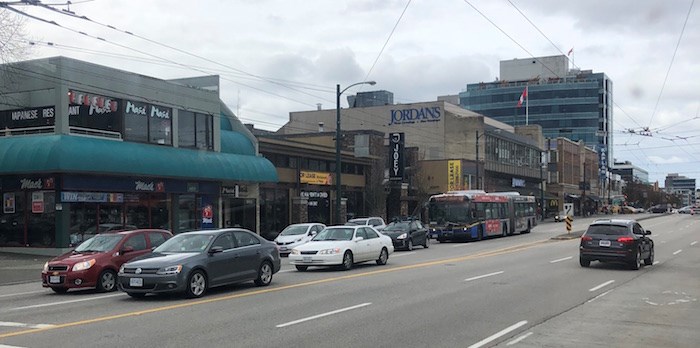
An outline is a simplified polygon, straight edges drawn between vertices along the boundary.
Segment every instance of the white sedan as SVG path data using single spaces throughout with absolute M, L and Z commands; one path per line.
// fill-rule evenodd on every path
M 377 232 L 372 226 L 332 226 L 326 228 L 315 236 L 308 243 L 295 247 L 289 255 L 290 264 L 295 265 L 298 271 L 305 271 L 310 266 L 340 266 L 345 270 L 350 270 L 355 263 L 374 261 L 379 265 L 386 264 L 389 256 L 394 250 L 391 238 Z

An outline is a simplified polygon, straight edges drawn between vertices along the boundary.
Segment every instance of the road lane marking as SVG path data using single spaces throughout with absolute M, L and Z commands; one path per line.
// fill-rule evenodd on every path
M 53 306 L 65 304 L 81 302 L 101 299 L 127 295 L 124 293 L 119 293 L 115 294 L 93 297 L 89 298 L 85 298 L 73 300 L 55 302 L 42 304 L 33 305 L 11 308 L 8 310 L 12 311 L 17 310 L 37 308 Z
M 29 328 L 49 328 L 54 326 L 55 325 L 45 324 L 32 324 L 13 322 L 6 322 L 0 321 L 0 326 L 4 327 L 8 327 Z
M 589 292 L 592 292 L 600 289 L 606 286 L 615 282 L 615 280 L 610 280 L 608 281 L 603 283 L 593 288 L 589 289 Z
M 8 294 L 0 295 L 0 298 L 5 297 L 18 296 L 30 294 L 40 293 L 44 293 L 48 291 L 49 290 L 40 290 L 36 291 L 31 291 L 27 292 L 17 293 Z
M 676 255 L 682 252 L 682 249 L 680 249 L 674 252 L 673 251 L 673 255 Z
M 336 310 L 316 315 L 289 322 L 277 325 L 275 327 L 280 328 L 293 325 L 312 320 L 332 315 L 363 307 L 371 305 L 373 303 L 365 303 L 361 304 Z
M 612 289 L 600 294 L 593 298 L 587 301 L 587 303 L 589 303 L 595 301 L 595 300 L 604 296 L 613 291 L 613 289 Z
M 50 328 L 30 329 L 0 334 L 0 339 L 38 333 L 45 331 L 91 324 L 138 316 L 199 305 L 235 299 L 281 291 L 352 279 L 412 269 L 443 265 L 452 262 L 461 262 L 493 256 L 497 256 L 525 250 L 548 244 L 562 241 L 553 241 L 549 238 L 548 238 L 485 252 L 445 259 L 441 259 L 414 264 L 383 269 L 328 278 L 276 287 L 269 287 L 262 289 L 210 298 L 190 301 L 182 303 L 123 313 L 58 324 Z
M 495 272 L 478 276 L 473 277 L 465 279 L 464 281 L 470 281 L 479 279 L 496 275 L 504 273 L 504 271 L 497 271 L 499 272 Z
M 25 348 L 23 347 L 16 346 L 4 345 L 4 344 L 0 344 L 0 348 Z
M 655 261 L 654 260 L 653 265 L 655 265 L 659 263 L 661 262 L 659 261 Z
M 473 244 L 471 243 L 459 243 L 461 244 L 452 245 L 451 247 L 455 248 L 460 247 L 469 246 Z
M 528 323 L 528 322 L 524 320 L 519 322 L 488 337 L 476 343 L 469 346 L 468 348 L 478 348 L 483 346 L 509 333 L 515 330 Z
M 533 332 L 529 332 L 513 340 L 506 344 L 508 346 L 516 344 L 533 334 Z
M 551 264 L 563 261 L 569 260 L 573 258 L 574 257 L 571 256 L 563 258 L 550 261 Z
M 698 242 L 697 241 L 693 241 L 693 242 L 689 244 L 692 246 L 693 246 L 697 244 Z
M 281 270 L 276 273 L 284 273 L 289 272 L 296 271 L 296 269 L 287 269 L 285 270 Z
M 415 254 L 415 252 L 404 252 L 406 253 L 401 253 L 397 254 L 397 253 L 392 254 L 391 258 L 393 258 Z

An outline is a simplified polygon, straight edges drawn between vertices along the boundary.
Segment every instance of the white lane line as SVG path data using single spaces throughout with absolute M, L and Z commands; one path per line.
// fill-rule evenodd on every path
M 9 310 L 18 310 L 36 308 L 46 307 L 59 305 L 73 303 L 88 301 L 101 299 L 114 297 L 121 296 L 125 296 L 125 293 L 119 293 L 115 294 L 101 296 L 72 300 L 56 302 L 41 304 L 27 306 L 12 308 Z
M 661 262 L 659 261 L 655 261 L 654 260 L 653 265 L 659 264 Z
M 595 301 L 595 300 L 604 296 L 613 291 L 613 289 L 612 289 L 600 294 L 593 298 L 587 301 L 587 303 L 589 303 Z
M 504 271 L 497 271 L 499 272 L 495 272 L 478 276 L 473 277 L 465 279 L 464 281 L 470 281 L 479 279 L 483 278 L 500 274 L 504 273 Z
M 680 249 L 674 252 L 673 251 L 673 255 L 676 255 L 682 252 L 682 249 Z
M 13 322 L 4 322 L 0 321 L 0 326 L 4 327 L 25 328 L 48 328 L 53 327 L 56 325 L 44 324 L 32 324 Z
M 533 334 L 533 332 L 529 332 L 513 340 L 506 344 L 508 346 L 516 344 L 521 341 Z
M 528 322 L 524 320 L 517 323 L 486 338 L 474 344 L 469 346 L 468 348 L 476 348 L 481 347 L 515 330 L 528 323 Z
M 455 248 L 460 247 L 469 246 L 473 244 L 474 243 L 468 243 L 464 242 L 466 243 L 455 244 L 457 245 L 452 245 L 451 247 Z
M 40 293 L 44 293 L 48 291 L 48 289 L 46 290 L 30 291 L 28 292 L 16 293 L 0 295 L 0 298 L 5 297 L 18 296 L 30 294 Z
M 284 273 L 289 272 L 296 271 L 296 269 L 284 269 L 286 270 L 281 270 L 276 273 Z
M 401 253 L 395 253 L 390 256 L 392 258 L 400 257 L 409 255 L 417 253 L 415 252 L 403 252 Z
M 316 315 L 285 323 L 276 325 L 277 328 L 280 328 L 312 320 L 343 312 L 363 307 L 371 305 L 371 303 L 365 303 L 361 304 L 336 310 Z
M 615 280 L 610 280 L 608 281 L 603 283 L 593 288 L 589 289 L 589 292 L 592 292 L 600 289 L 606 286 L 615 282 Z
M 0 348 L 25 348 L 23 347 L 16 346 L 4 345 L 4 344 L 0 344 Z
M 694 242 L 690 243 L 690 246 L 693 246 L 697 244 L 699 242 L 695 241 L 692 241 Z
M 554 263 L 560 262 L 563 261 L 569 260 L 573 258 L 574 257 L 571 256 L 563 258 L 550 261 L 549 262 L 553 264 Z

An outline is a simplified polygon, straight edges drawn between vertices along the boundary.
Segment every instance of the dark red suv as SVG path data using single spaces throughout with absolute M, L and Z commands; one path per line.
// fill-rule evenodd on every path
M 173 236 L 168 230 L 148 229 L 136 230 L 96 235 L 82 243 L 72 251 L 52 259 L 45 264 L 42 273 L 42 287 L 49 287 L 57 293 L 63 293 L 72 288 L 95 288 L 99 291 L 111 291 L 116 290 L 116 279 L 117 273 L 122 264 L 136 257 L 147 253 Z

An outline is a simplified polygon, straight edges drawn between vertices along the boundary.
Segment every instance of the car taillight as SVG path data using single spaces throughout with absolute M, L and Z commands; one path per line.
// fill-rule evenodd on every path
M 583 236 L 582 238 L 581 236 L 581 241 L 591 241 L 592 239 L 592 237 L 588 236 Z
M 620 237 L 616 240 L 619 242 L 625 244 L 630 244 L 634 242 L 634 238 L 632 237 Z

